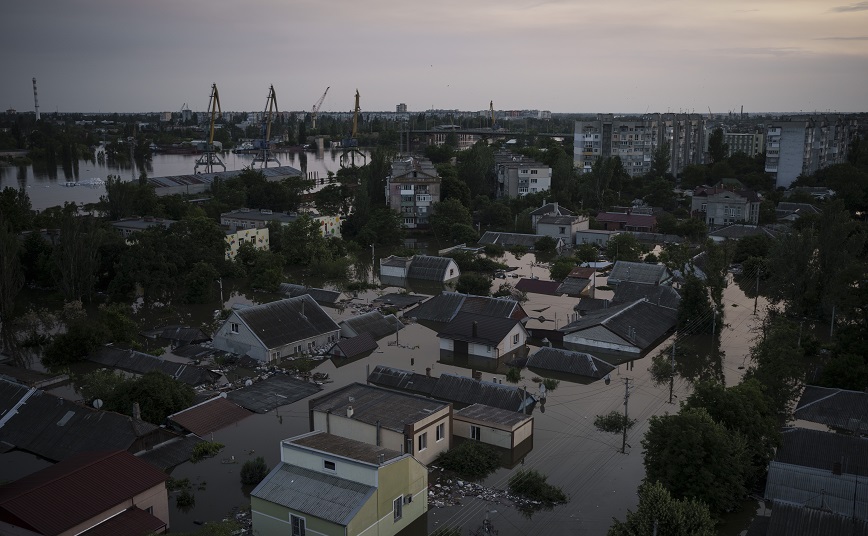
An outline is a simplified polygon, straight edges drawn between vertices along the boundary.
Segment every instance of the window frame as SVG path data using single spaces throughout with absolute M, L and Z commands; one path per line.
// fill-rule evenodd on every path
M 471 440 L 480 441 L 481 441 L 481 427 L 479 426 L 474 425 L 470 425 L 470 430 Z
M 294 514 L 289 514 L 290 526 L 291 530 L 290 532 L 291 536 L 306 536 L 306 517 L 298 516 Z
M 336 464 L 334 461 L 323 459 L 323 469 L 327 471 L 336 472 Z M 331 467 L 328 466 L 331 465 Z
M 230 332 L 235 334 L 239 333 L 239 327 L 240 329 L 239 323 L 235 322 L 231 322 L 230 325 Z
M 439 442 L 445 439 L 445 423 L 441 423 L 436 426 L 435 431 L 436 442 Z
M 399 521 L 403 516 L 403 499 L 404 501 L 403 495 L 393 500 L 393 518 L 394 522 Z
M 417 452 L 421 452 L 427 449 L 427 432 L 424 432 L 418 436 L 418 447 Z

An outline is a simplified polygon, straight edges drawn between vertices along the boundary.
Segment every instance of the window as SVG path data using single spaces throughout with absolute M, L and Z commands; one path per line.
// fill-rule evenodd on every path
M 474 440 L 479 441 L 481 438 L 481 428 L 477 426 L 471 425 L 470 429 L 471 431 L 471 439 Z
M 278 360 L 280 357 L 280 353 L 279 351 L 277 352 L 272 352 L 271 355 L 271 360 Z
M 335 462 L 327 460 L 323 460 L 323 466 L 325 470 L 332 471 L 336 471 L 336 466 Z
M 559 234 L 564 235 L 566 234 L 566 228 L 564 227 L 559 227 Z
M 529 172 L 533 175 L 536 174 L 538 174 L 538 170 L 534 169 Z
M 422 433 L 418 438 L 418 451 L 420 452 L 426 449 L 427 447 L 427 431 L 426 433 Z
M 291 514 L 290 513 L 291 533 L 292 536 L 305 536 L 305 519 Z
M 535 178 L 531 178 L 533 179 L 530 179 L 530 183 L 532 184 L 536 184 L 538 181 L 539 180 Z
M 230 326 L 231 332 L 234 333 L 239 333 L 239 324 L 237 323 L 231 323 Z
M 445 435 L 445 425 L 446 424 L 442 423 L 437 425 L 436 430 L 436 441 L 438 442 L 444 439 Z
M 517 332 L 513 337 L 513 344 L 518 344 L 519 342 L 520 335 Z
M 403 497 L 399 497 L 393 500 L 393 507 L 394 521 L 399 521 L 402 517 Z

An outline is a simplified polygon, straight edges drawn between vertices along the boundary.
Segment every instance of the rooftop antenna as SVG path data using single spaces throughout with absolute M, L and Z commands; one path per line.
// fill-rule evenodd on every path
M 35 109 L 35 120 L 38 122 L 40 119 L 40 115 L 38 102 L 37 89 L 37 82 L 35 77 L 32 78 Z

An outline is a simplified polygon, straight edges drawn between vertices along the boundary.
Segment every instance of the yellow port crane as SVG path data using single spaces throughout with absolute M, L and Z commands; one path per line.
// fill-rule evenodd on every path
M 273 115 L 278 112 L 276 97 L 273 85 L 271 85 L 269 90 L 262 122 L 262 136 L 261 145 L 259 152 L 253 160 L 252 165 L 262 162 L 262 168 L 267 168 L 269 162 L 274 162 L 279 166 L 282 164 L 269 152 L 270 136 Z
M 216 83 L 213 83 L 211 94 L 209 100 L 210 126 L 210 132 L 208 142 L 204 153 L 196 162 L 194 168 L 194 173 L 198 173 L 198 168 L 203 165 L 206 173 L 214 173 L 214 166 L 221 166 L 225 172 L 226 167 L 215 151 L 214 146 L 215 123 L 218 113 L 222 115 L 220 107 L 219 95 Z
M 330 88 L 330 86 L 326 88 L 326 89 L 320 98 L 315 104 L 312 108 L 311 112 L 312 128 L 315 129 L 316 125 L 317 116 L 320 108 Z
M 358 133 L 358 122 L 360 114 L 360 95 L 357 88 L 355 95 L 355 103 L 352 127 L 352 130 L 349 138 L 343 141 L 344 150 L 341 156 L 340 164 L 342 168 L 357 168 L 355 160 L 357 154 L 366 164 L 366 157 L 362 152 L 357 149 L 358 145 L 357 135 Z

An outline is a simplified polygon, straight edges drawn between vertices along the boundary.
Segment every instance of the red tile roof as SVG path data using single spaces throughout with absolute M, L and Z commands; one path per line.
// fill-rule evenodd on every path
M 112 508 L 136 495 L 165 482 L 167 475 L 153 466 L 125 451 L 101 451 L 77 454 L 41 471 L 0 487 L 0 519 L 48 536 L 57 535 Z
M 592 267 L 574 267 L 568 275 L 568 277 L 574 278 L 591 279 L 596 269 Z
M 218 430 L 244 419 L 253 413 L 222 397 L 217 397 L 177 413 L 169 416 L 168 419 L 200 437 L 204 437 L 211 432 Z
M 558 295 L 557 289 L 559 288 L 560 283 L 556 281 L 550 281 L 535 279 L 522 278 L 515 284 L 515 289 L 525 292 L 549 295 Z
M 643 227 L 652 228 L 656 223 L 656 219 L 653 215 L 639 214 L 611 213 L 605 213 L 601 212 L 595 217 L 598 222 L 624 223 L 627 227 L 635 227 L 639 228 Z
M 165 533 L 166 523 L 151 514 L 136 507 L 132 507 L 102 523 L 78 535 L 79 536 L 116 536 L 120 535 L 139 536 L 145 536 L 151 534 Z

